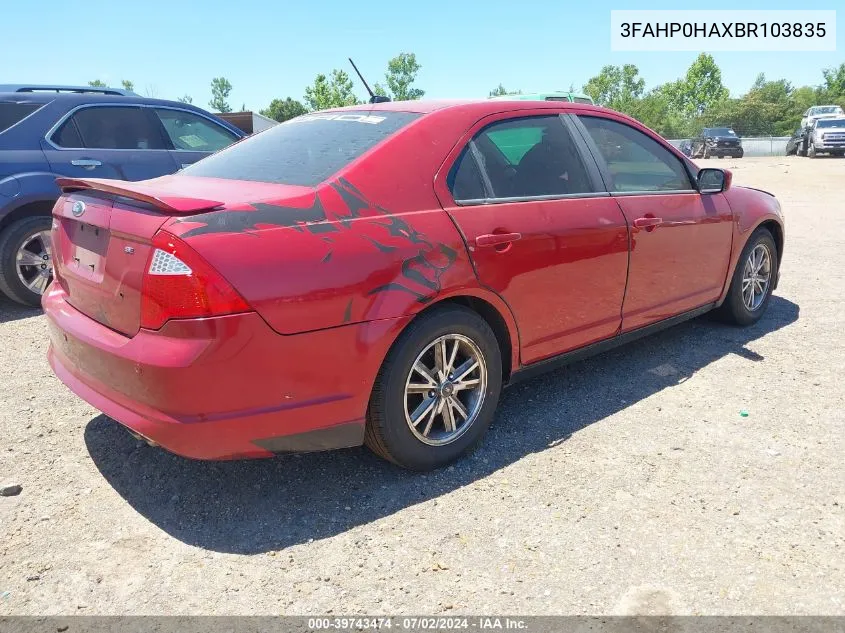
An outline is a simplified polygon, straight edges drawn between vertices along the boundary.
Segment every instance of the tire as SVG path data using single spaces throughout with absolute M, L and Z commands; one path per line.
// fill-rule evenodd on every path
M 404 468 L 419 471 L 428 471 L 447 465 L 475 446 L 487 430 L 494 416 L 502 384 L 502 367 L 501 354 L 496 337 L 487 322 L 472 310 L 459 306 L 449 306 L 424 314 L 410 324 L 393 345 L 377 376 L 368 407 L 365 443 L 376 454 Z M 458 410 L 449 407 L 449 413 L 455 420 L 451 434 L 447 426 L 446 413 L 438 413 L 442 393 L 447 399 L 451 390 L 445 391 L 448 381 L 441 383 L 441 387 L 419 394 L 406 394 L 406 384 L 425 385 L 426 380 L 413 369 L 418 359 L 427 367 L 433 367 L 434 352 L 430 346 L 442 337 L 458 337 L 446 341 L 447 357 L 451 355 L 454 343 L 459 340 L 459 350 L 455 365 L 460 367 L 472 354 L 482 359 L 486 374 L 486 384 L 480 367 L 468 373 L 468 378 L 479 380 L 477 387 L 454 393 L 454 398 L 460 396 L 465 412 L 469 413 L 469 420 L 460 425 Z M 426 410 L 425 403 L 433 401 L 431 412 L 421 415 L 416 431 L 412 430 L 413 413 Z M 423 426 L 429 424 L 429 417 L 432 421 L 429 433 Z
M 17 257 L 20 250 L 28 243 L 30 252 L 36 253 L 32 249 L 38 246 L 31 241 L 38 233 L 45 232 L 49 233 L 53 219 L 49 216 L 35 216 L 21 219 L 14 222 L 7 227 L 0 236 L 0 290 L 11 299 L 19 303 L 34 307 L 41 306 L 42 293 L 33 291 L 24 284 L 19 275 Z M 41 274 L 37 266 L 23 268 L 25 275 L 32 275 L 33 279 Z M 52 271 L 52 261 L 48 258 L 41 266 L 49 266 L 45 270 Z M 46 280 L 48 282 L 53 278 L 51 273 Z
M 749 238 L 737 263 L 728 293 L 724 302 L 717 311 L 717 315 L 722 320 L 738 325 L 746 326 L 755 323 L 761 318 L 767 307 L 779 269 L 778 252 L 773 238 L 770 232 L 764 228 L 758 228 Z M 761 301 L 756 305 L 752 304 L 753 308 L 749 308 L 743 296 L 743 279 L 745 270 L 752 252 L 760 246 L 766 247 L 769 257 L 769 276 L 767 285 Z

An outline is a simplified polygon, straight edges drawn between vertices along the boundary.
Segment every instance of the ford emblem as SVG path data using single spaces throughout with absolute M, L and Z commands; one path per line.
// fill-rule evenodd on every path
M 80 217 L 85 211 L 86 207 L 85 203 L 81 201 L 75 201 L 72 206 L 71 210 L 72 214 L 76 217 Z

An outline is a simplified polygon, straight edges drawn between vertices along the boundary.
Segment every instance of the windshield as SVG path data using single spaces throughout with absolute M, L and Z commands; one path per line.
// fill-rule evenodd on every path
M 708 128 L 704 130 L 706 136 L 735 136 L 734 130 L 727 128 Z
M 811 109 L 811 115 L 822 114 L 829 114 L 842 113 L 843 111 L 841 107 L 837 106 L 819 106 Z
M 416 113 L 381 111 L 345 111 L 307 114 L 287 121 L 246 139 L 185 169 L 180 173 L 191 176 L 252 181 L 304 186 L 314 186 L 325 180 L 383 140 L 418 117 Z
M 834 128 L 845 127 L 845 120 L 841 119 L 829 119 L 825 120 L 819 120 L 816 124 L 816 128 Z

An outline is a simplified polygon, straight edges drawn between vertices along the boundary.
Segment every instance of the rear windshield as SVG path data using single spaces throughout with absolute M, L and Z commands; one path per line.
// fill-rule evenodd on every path
M 574 97 L 574 102 L 577 103 L 588 104 L 592 104 L 593 102 L 591 98 L 579 97 Z
M 4 102 L 0 102 L 0 133 L 14 125 L 30 114 L 41 108 L 43 104 Z
M 192 176 L 264 182 L 304 186 L 314 186 L 325 180 L 381 141 L 418 117 L 416 113 L 378 111 L 347 111 L 307 114 L 280 124 L 246 139 L 185 169 L 181 173 Z

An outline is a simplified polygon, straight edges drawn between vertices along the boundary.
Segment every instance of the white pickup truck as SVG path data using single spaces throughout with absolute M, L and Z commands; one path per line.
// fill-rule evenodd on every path
M 814 106 L 810 108 L 804 113 L 800 124 L 802 128 L 809 127 L 816 119 L 834 117 L 845 115 L 843 108 L 837 105 L 824 105 L 822 106 Z
M 841 156 L 845 155 L 845 115 L 836 117 L 818 118 L 812 121 L 807 132 L 807 156 L 813 158 L 822 153 Z

